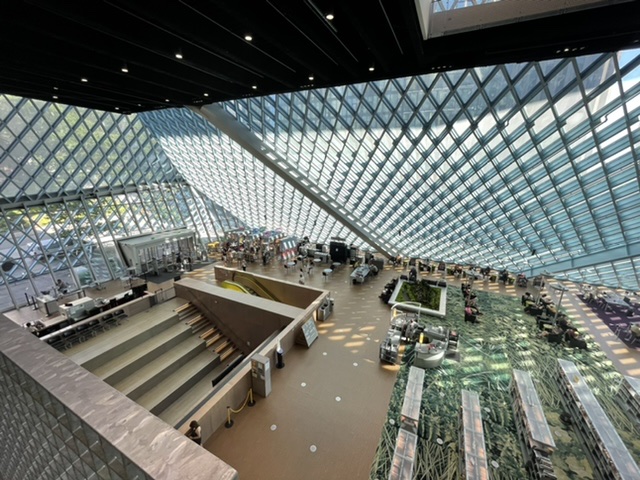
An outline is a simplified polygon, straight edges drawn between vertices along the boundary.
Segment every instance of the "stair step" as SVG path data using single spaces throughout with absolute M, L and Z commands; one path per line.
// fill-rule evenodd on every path
M 82 350 L 68 355 L 75 363 L 92 372 L 102 365 L 124 354 L 133 348 L 160 334 L 164 331 L 179 323 L 177 315 L 172 312 L 148 316 L 144 313 L 135 316 L 127 324 L 98 335 L 94 340 L 99 340 L 99 342 L 85 342 L 88 346 Z
M 194 337 L 190 337 L 151 362 L 147 364 L 128 377 L 112 386 L 130 398 L 136 400 L 181 367 L 186 364 L 198 355 L 204 350 L 204 346 L 200 340 Z
M 213 337 L 206 341 L 206 347 L 208 348 L 210 347 L 222 339 L 226 338 L 221 332 L 217 332 Z
M 177 399 L 157 416 L 176 429 L 180 427 L 183 421 L 189 422 L 192 418 L 184 418 L 211 393 L 212 381 L 224 372 L 242 353 L 238 351 L 226 361 L 217 366 L 195 385 Z
M 207 329 L 210 325 L 209 322 L 203 322 L 194 327 L 194 326 L 191 327 L 192 333 L 193 334 L 199 334 L 197 333 Z
M 199 313 L 199 312 L 196 307 L 192 305 L 187 309 L 184 310 L 179 313 L 179 316 L 181 320 L 185 320 L 194 315 Z
M 129 376 L 133 374 L 149 362 L 160 356 L 174 347 L 192 336 L 190 328 L 184 324 L 178 323 L 152 337 L 111 360 L 91 370 L 90 371 L 110 385 L 117 383 Z
M 201 314 L 199 314 L 199 315 L 185 322 L 189 325 L 192 326 L 198 323 L 200 323 L 204 321 L 207 321 L 206 317 L 205 317 Z
M 223 362 L 227 360 L 233 353 L 238 352 L 237 346 L 231 345 L 228 348 L 220 353 L 219 352 L 221 362 Z
M 229 346 L 233 346 L 233 345 L 231 341 L 232 340 L 226 339 L 223 343 L 218 346 L 215 347 L 214 351 L 219 354 L 222 351 Z
M 174 309 L 174 312 L 179 314 L 180 313 L 187 309 L 191 308 L 195 308 L 194 307 L 190 302 L 188 302 Z
M 219 356 L 213 355 L 209 350 L 205 350 L 185 365 L 181 367 L 137 399 L 137 403 L 152 413 L 156 415 L 165 409 L 211 371 L 219 361 Z
M 217 328 L 216 327 L 212 327 L 204 332 L 205 333 L 200 334 L 200 338 L 204 340 L 205 340 L 209 337 L 217 332 Z

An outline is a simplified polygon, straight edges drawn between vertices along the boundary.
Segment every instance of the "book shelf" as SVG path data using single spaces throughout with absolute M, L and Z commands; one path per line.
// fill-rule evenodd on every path
M 462 403 L 460 411 L 460 433 L 459 437 L 460 445 L 460 478 L 468 480 L 489 480 L 489 475 L 485 442 L 479 398 L 478 394 L 472 391 L 462 390 Z
M 640 479 L 640 470 L 609 419 L 574 363 L 559 358 L 558 381 L 563 402 L 571 418 L 575 432 L 582 441 L 585 450 L 594 470 L 595 478 L 603 480 L 635 480 Z
M 529 372 L 514 369 L 512 373 L 511 392 L 514 398 L 513 407 L 515 421 L 519 436 L 522 451 L 526 466 L 532 478 L 540 480 L 555 480 L 556 478 L 551 461 L 551 456 L 555 448 L 555 443 L 551 434 L 541 403 Z

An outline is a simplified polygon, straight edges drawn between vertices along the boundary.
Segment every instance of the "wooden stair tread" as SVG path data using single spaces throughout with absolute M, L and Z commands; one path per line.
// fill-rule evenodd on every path
M 206 339 L 210 336 L 214 334 L 218 331 L 216 327 L 213 327 L 208 330 L 201 334 L 200 333 L 200 338 L 202 339 Z

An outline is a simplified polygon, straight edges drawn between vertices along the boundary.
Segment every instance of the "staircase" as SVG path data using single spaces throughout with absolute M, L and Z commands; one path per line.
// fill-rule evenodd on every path
M 186 415 L 210 393 L 213 381 L 224 375 L 242 356 L 241 351 L 225 336 L 194 306 L 182 299 L 175 298 L 132 317 L 127 324 L 102 334 L 66 351 L 71 359 L 170 424 L 178 426 Z

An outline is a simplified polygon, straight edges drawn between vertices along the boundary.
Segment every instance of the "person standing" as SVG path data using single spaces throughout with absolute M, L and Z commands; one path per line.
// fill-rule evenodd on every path
M 246 260 L 243 259 L 242 264 L 242 270 L 246 272 L 247 265 Z
M 192 420 L 189 425 L 189 429 L 186 434 L 186 436 L 199 445 L 201 445 L 202 438 L 201 435 L 201 427 L 196 420 Z

